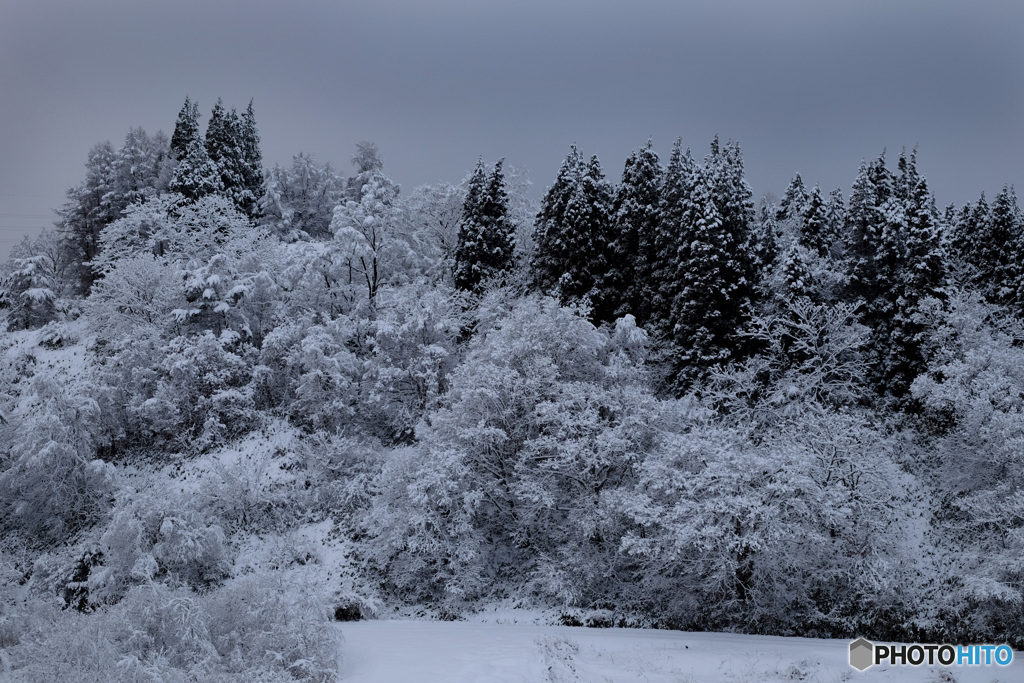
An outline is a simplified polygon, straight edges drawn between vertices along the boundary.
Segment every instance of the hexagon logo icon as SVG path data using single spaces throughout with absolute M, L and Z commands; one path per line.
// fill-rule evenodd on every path
M 850 643 L 849 658 L 849 664 L 859 671 L 863 671 L 872 666 L 874 657 L 873 654 L 873 644 L 869 641 L 862 637 Z

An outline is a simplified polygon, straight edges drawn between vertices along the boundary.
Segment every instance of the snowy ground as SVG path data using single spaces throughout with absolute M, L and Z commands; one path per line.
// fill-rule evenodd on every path
M 895 681 L 938 683 L 1024 683 L 1024 653 L 1017 652 L 1011 667 L 926 667 L 873 667 L 861 674 L 847 665 L 848 641 L 626 629 L 593 629 L 516 624 L 406 621 L 365 621 L 344 624 L 342 679 L 345 683 L 528 683 L 608 682 L 623 683 L 784 682 Z

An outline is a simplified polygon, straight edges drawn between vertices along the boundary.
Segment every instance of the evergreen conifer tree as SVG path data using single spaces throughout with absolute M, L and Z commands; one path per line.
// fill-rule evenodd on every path
M 1024 224 L 1013 187 L 1004 186 L 989 205 L 984 204 L 984 194 L 966 219 L 957 243 L 964 252 L 965 259 L 973 269 L 975 284 L 991 302 L 1001 305 L 1015 307 L 1019 304 L 1024 276 L 1024 267 L 1020 260 L 1024 253 L 1021 246 L 1024 239 Z
M 816 185 L 812 191 L 804 207 L 801 217 L 799 240 L 800 245 L 822 257 L 828 256 L 830 243 L 827 212 L 825 204 L 821 194 L 820 188 Z
M 212 110 L 206 133 L 205 142 L 206 155 L 218 170 L 221 187 L 219 191 L 232 200 L 238 209 L 249 216 L 256 206 L 256 200 L 246 186 L 246 166 L 242 130 L 242 122 L 235 110 L 226 111 L 220 98 Z
M 742 278 L 742 268 L 736 257 L 736 247 L 714 200 L 714 178 L 706 167 L 699 172 L 694 188 L 689 215 L 692 219 L 681 239 L 675 276 L 678 292 L 672 303 L 670 319 L 670 332 L 675 351 L 673 374 L 676 389 L 681 392 L 705 377 L 710 369 L 740 355 L 737 351 L 738 333 L 749 316 L 749 301 Z
M 580 183 L 584 170 L 584 161 L 574 144 L 562 164 L 553 185 L 548 189 L 541 201 L 541 206 L 536 218 L 533 236 L 535 246 L 530 265 L 532 287 L 544 293 L 553 293 L 563 273 L 564 263 L 572 257 L 565 234 L 565 212 L 571 198 Z
M 195 201 L 207 195 L 217 193 L 223 193 L 224 189 L 221 178 L 220 170 L 207 155 L 206 149 L 202 141 L 196 138 L 190 144 L 185 156 L 180 161 L 168 187 L 169 191 L 179 193 L 189 200 Z
M 846 209 L 844 199 L 840 188 L 836 188 L 831 191 L 825 207 L 825 213 L 827 228 L 827 234 L 830 244 L 836 245 L 839 241 L 844 229 L 846 217 Z
M 848 259 L 849 282 L 846 295 L 850 301 L 862 300 L 869 301 L 876 296 L 880 288 L 878 281 L 880 264 L 877 257 L 882 236 L 883 220 L 881 208 L 892 194 L 892 176 L 885 166 L 884 151 L 879 158 L 869 163 L 863 161 L 854 184 L 846 217 L 846 251 Z
M 659 207 L 663 171 L 650 139 L 645 147 L 633 151 L 626 160 L 621 182 L 616 191 L 613 204 L 613 236 L 609 251 L 609 270 L 602 284 L 603 297 L 613 311 L 613 317 L 620 317 L 628 313 L 632 314 L 640 324 L 646 324 L 651 314 L 653 273 L 657 260 L 656 240 L 659 221 Z
M 782 276 L 785 287 L 784 296 L 787 301 L 793 301 L 800 298 L 807 298 L 813 301 L 818 300 L 818 288 L 815 283 L 809 267 L 797 246 L 793 245 L 781 260 Z
M 10 309 L 7 316 L 8 329 L 12 330 L 37 328 L 55 319 L 57 314 L 56 297 L 52 284 L 47 277 L 44 265 L 45 257 L 41 255 L 11 259 L 9 272 L 0 277 L 0 308 Z
M 786 190 L 778 208 L 776 218 L 779 221 L 800 217 L 809 198 L 800 173 L 798 172 L 794 176 Z
M 658 209 L 658 222 L 653 246 L 654 258 L 649 267 L 649 286 L 651 293 L 649 323 L 663 338 L 670 338 L 672 331 L 672 306 L 679 293 L 680 283 L 677 277 L 678 262 L 687 258 L 689 243 L 686 239 L 693 221 L 694 211 L 692 203 L 695 185 L 699 170 L 688 149 L 684 153 L 681 139 L 677 139 L 673 146 L 665 173 Z
M 113 194 L 108 193 L 107 201 L 116 206 L 111 207 L 119 215 L 130 204 L 145 200 L 157 194 L 160 190 L 160 177 L 164 160 L 169 153 L 166 136 L 161 133 L 151 137 L 141 128 L 133 128 L 127 135 L 124 143 L 118 153 L 114 166 L 114 187 Z
M 713 142 L 711 155 L 705 162 L 714 182 L 713 199 L 722 218 L 723 229 L 728 237 L 726 244 L 730 258 L 726 266 L 726 276 L 735 290 L 732 307 L 728 314 L 737 332 L 745 326 L 755 301 L 759 285 L 754 248 L 753 228 L 756 218 L 752 191 L 745 179 L 742 155 L 738 142 L 732 141 L 720 148 L 717 137 Z M 744 358 L 753 349 L 739 344 L 745 337 L 737 333 L 733 339 L 737 346 L 733 350 L 737 358 Z
M 192 102 L 187 96 L 185 102 L 179 113 L 170 143 L 170 153 L 176 159 L 181 159 L 186 154 L 191 141 L 199 137 L 199 113 L 198 104 Z
M 940 296 L 945 273 L 938 212 L 925 180 L 917 171 L 915 155 L 900 157 L 898 176 L 893 176 L 885 167 L 884 155 L 870 165 L 863 164 L 853 191 L 848 219 L 851 229 L 850 255 L 851 291 L 860 303 L 861 319 L 870 328 L 871 380 L 879 394 L 904 401 L 912 382 L 926 368 L 925 343 L 922 303 L 926 298 Z
M 612 302 L 608 301 L 599 287 L 607 272 L 611 234 L 612 207 L 613 195 L 611 186 L 606 181 L 598 158 L 594 155 L 586 165 L 578 185 L 566 205 L 563 218 L 562 235 L 566 251 L 557 285 L 563 303 L 589 298 L 592 305 L 591 316 L 595 323 L 613 320 Z
M 954 253 L 967 265 L 975 269 L 984 264 L 985 256 L 981 251 L 986 248 L 987 236 L 990 229 L 990 209 L 983 190 L 978 201 L 973 206 L 969 204 L 965 205 L 959 214 L 954 225 L 951 240 L 951 247 Z
M 256 214 L 263 191 L 263 168 L 259 134 L 255 119 L 252 100 L 251 99 L 246 110 L 241 116 L 240 121 L 241 170 L 243 185 L 243 190 L 240 208 L 246 214 L 252 216 Z
M 117 218 L 117 214 L 105 199 L 115 188 L 115 165 L 118 157 L 109 141 L 95 145 L 89 152 L 86 163 L 86 176 L 83 182 L 67 191 L 67 202 L 58 210 L 60 231 L 64 239 L 68 240 L 78 252 L 80 263 L 89 263 L 99 251 L 99 237 L 104 227 Z M 85 290 L 92 284 L 92 270 L 84 267 L 81 271 Z
M 508 197 L 502 168 L 503 160 L 497 162 L 489 177 L 485 173 L 482 159 L 477 165 L 470 179 L 459 227 L 458 244 L 455 255 L 455 286 L 478 295 L 482 292 L 486 284 L 513 270 L 514 266 L 515 226 L 508 215 Z
M 778 257 L 780 235 L 777 221 L 775 217 L 777 209 L 769 202 L 764 202 L 761 207 L 758 219 L 753 228 L 751 243 L 751 249 L 758 280 L 763 281 L 771 273 L 774 263 Z

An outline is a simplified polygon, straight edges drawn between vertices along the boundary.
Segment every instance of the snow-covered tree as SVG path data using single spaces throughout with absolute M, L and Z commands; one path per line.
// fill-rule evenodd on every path
M 614 304 L 613 315 L 617 317 L 630 313 L 643 324 L 650 318 L 653 298 L 654 272 L 657 262 L 657 238 L 660 198 L 663 171 L 658 156 L 652 148 L 652 144 L 649 140 L 646 146 L 633 151 L 626 160 L 621 182 L 616 190 L 613 205 L 614 227 L 609 259 L 609 270 L 601 285 L 610 308 Z
M 260 139 L 253 108 L 253 102 L 251 99 L 245 111 L 241 114 L 239 126 L 239 143 L 242 163 L 241 168 L 243 199 L 239 207 L 243 212 L 252 217 L 257 215 L 263 192 L 263 179 L 264 173 L 260 143 Z
M 533 239 L 535 246 L 530 265 L 533 287 L 543 292 L 554 292 L 563 273 L 565 261 L 575 257 L 571 252 L 564 232 L 565 213 L 570 200 L 581 180 L 585 167 L 583 159 L 574 145 L 560 167 L 557 177 L 542 199 L 540 210 L 536 218 Z
M 108 508 L 116 485 L 116 476 L 112 466 L 96 458 L 98 405 L 91 398 L 70 393 L 56 378 L 41 374 L 36 376 L 13 417 L 15 422 L 13 438 L 0 457 L 0 499 L 4 514 L 0 523 L 8 533 L 20 531 L 43 542 L 61 542 L 70 535 L 99 521 Z
M 786 190 L 780 203 L 777 210 L 776 218 L 779 222 L 791 219 L 798 219 L 804 212 L 807 203 L 809 199 L 803 180 L 800 173 L 796 173 Z
M 385 468 L 381 478 L 382 492 L 369 523 L 374 558 L 385 571 L 387 583 L 402 599 L 439 600 L 450 603 L 483 594 L 499 595 L 510 584 L 520 584 L 566 604 L 589 601 L 608 581 L 600 569 L 616 554 L 617 532 L 605 505 L 605 494 L 630 481 L 639 456 L 651 443 L 652 398 L 636 386 L 641 375 L 626 349 L 640 350 L 645 336 L 628 316 L 611 340 L 573 309 L 561 308 L 551 299 L 527 299 L 478 334 L 467 361 L 455 371 L 441 410 L 434 413 L 422 437 L 423 446 L 400 452 Z
M 180 305 L 178 287 L 180 279 L 175 271 L 150 252 L 142 252 L 119 260 L 107 269 L 103 278 L 95 284 L 84 306 L 89 327 L 101 338 L 111 340 L 147 338 L 161 333 L 172 318 L 172 311 Z
M 935 306 L 931 312 L 937 318 L 932 339 L 935 350 L 927 373 L 917 377 L 911 391 L 933 424 L 941 427 L 928 463 L 936 491 L 933 504 L 933 524 L 943 568 L 929 601 L 932 611 L 946 615 L 942 628 L 951 639 L 966 640 L 985 638 L 995 640 L 1019 638 L 1024 622 L 1024 585 L 1021 559 L 1024 555 L 1024 419 L 1024 356 L 1018 343 L 1024 332 L 1018 319 L 1004 314 L 977 293 L 953 289 L 943 311 Z
M 675 269 L 670 282 L 674 292 L 666 328 L 673 346 L 673 380 L 678 390 L 684 390 L 703 377 L 713 367 L 744 356 L 745 352 L 740 334 L 752 312 L 752 281 L 755 264 L 750 251 L 749 190 L 742 178 L 742 166 L 730 150 L 720 151 L 716 140 L 704 168 L 694 171 L 690 195 L 681 197 L 682 205 L 665 213 L 667 218 L 677 216 L 683 221 L 678 230 Z
M 187 152 L 191 142 L 199 138 L 199 113 L 198 104 L 191 101 L 187 96 L 184 103 L 178 115 L 169 146 L 171 154 L 177 159 L 182 158 Z
M 236 110 L 226 111 L 219 98 L 211 114 L 207 127 L 204 145 L 210 161 L 216 169 L 222 187 L 221 191 L 234 202 L 235 206 L 246 216 L 255 216 L 262 188 L 262 159 L 259 147 L 259 138 L 251 103 L 245 114 L 240 117 Z M 193 156 L 189 150 L 185 156 Z
M 806 249 L 816 252 L 823 258 L 828 256 L 831 244 L 827 211 L 827 206 L 822 197 L 820 189 L 816 184 L 810 195 L 800 216 L 800 232 L 799 243 Z
M 329 251 L 329 257 L 334 265 L 334 275 L 343 286 L 362 293 L 353 302 L 366 302 L 372 308 L 380 288 L 386 283 L 397 284 L 419 276 L 416 264 L 420 256 L 415 237 L 409 233 L 402 206 L 398 202 L 400 187 L 378 171 L 363 173 L 361 195 L 357 202 L 351 199 L 335 208 L 330 228 L 335 236 Z
M 945 276 L 938 212 L 925 180 L 916 170 L 916 155 L 901 155 L 899 176 L 892 175 L 884 166 L 884 156 L 869 165 L 863 164 L 851 198 L 849 219 L 850 290 L 863 304 L 862 319 L 873 330 L 871 347 L 874 354 L 873 380 L 878 392 L 902 400 L 917 375 L 924 370 L 926 333 L 921 314 L 925 300 L 939 295 Z
M 479 295 L 488 284 L 493 284 L 511 272 L 515 265 L 515 236 L 516 226 L 509 215 L 508 199 L 502 167 L 504 160 L 498 160 L 490 174 L 486 173 L 481 159 L 470 178 L 459 226 L 458 242 L 455 252 L 455 287 Z
M 194 201 L 211 194 L 221 194 L 226 190 L 222 180 L 222 174 L 217 165 L 209 156 L 206 147 L 202 141 L 197 138 L 190 142 L 185 154 L 179 161 L 168 188 L 170 192 L 179 194 L 189 200 Z
M 313 238 L 331 237 L 330 225 L 334 208 L 344 200 L 345 181 L 327 164 L 320 165 L 311 155 L 299 154 L 293 157 L 291 168 L 283 169 L 278 166 L 268 170 L 263 181 L 259 224 L 268 226 L 287 239 L 300 238 L 304 235 Z
M 104 199 L 114 188 L 114 167 L 116 159 L 116 152 L 108 141 L 94 146 L 89 152 L 86 164 L 86 177 L 82 183 L 67 190 L 67 202 L 57 210 L 60 220 L 58 224 L 60 232 L 78 252 L 79 263 L 89 263 L 99 251 L 99 237 L 104 228 L 118 216 Z M 92 274 L 86 266 L 81 272 L 83 286 L 86 290 L 92 281 Z
M 693 194 L 697 168 L 688 148 L 684 153 L 681 139 L 677 139 L 673 147 L 665 173 L 658 210 L 658 224 L 653 246 L 654 254 L 649 273 L 651 298 L 650 308 L 651 317 L 648 323 L 663 335 L 671 334 L 674 324 L 671 314 L 671 308 L 679 292 L 679 282 L 675 276 L 681 250 L 686 248 L 685 237 L 692 215 L 691 199 Z
M 43 254 L 24 258 L 15 258 L 11 260 L 10 269 L 0 280 L 0 308 L 10 309 L 7 315 L 8 328 L 12 330 L 37 328 L 57 318 L 57 295 L 46 268 L 46 260 Z
M 420 236 L 424 245 L 428 245 L 438 253 L 436 278 L 449 285 L 454 283 L 455 253 L 458 245 L 459 227 L 466 196 L 466 188 L 447 183 L 438 183 L 417 187 L 406 197 L 405 202 L 412 231 Z
M 238 212 L 231 201 L 217 194 L 205 195 L 192 203 L 180 194 L 170 193 L 144 204 L 130 206 L 122 218 L 110 225 L 101 238 L 100 251 L 92 266 L 101 273 L 107 272 L 120 260 L 150 253 L 167 262 L 186 262 L 191 259 L 207 260 L 214 254 L 233 243 L 236 251 L 244 252 L 260 241 L 261 233 L 253 230 L 247 218 Z
M 130 204 L 143 202 L 164 190 L 168 179 L 169 151 L 169 143 L 162 131 L 151 137 L 141 128 L 134 128 L 129 131 L 114 163 L 114 175 L 113 188 L 106 198 L 118 216 Z

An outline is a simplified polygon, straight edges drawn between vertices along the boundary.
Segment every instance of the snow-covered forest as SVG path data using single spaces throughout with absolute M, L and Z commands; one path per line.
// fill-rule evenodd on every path
M 14 681 L 333 680 L 338 670 L 338 621 L 401 615 L 454 621 L 494 607 L 542 611 L 551 624 L 729 631 L 766 635 L 1024 644 L 1024 219 L 1011 186 L 968 205 L 940 208 L 912 151 L 879 155 L 852 169 L 850 188 L 823 189 L 796 175 L 779 200 L 753 198 L 735 142 L 677 141 L 662 158 L 648 141 L 626 158 L 619 183 L 596 157 L 572 147 L 537 206 L 523 170 L 479 159 L 463 179 L 405 190 L 391 180 L 375 144 L 359 144 L 349 174 L 301 153 L 287 167 L 264 168 L 253 104 L 240 113 L 217 102 L 204 125 L 198 105 L 186 99 L 170 137 L 133 128 L 120 147 L 99 143 L 87 155 L 83 182 L 68 190 L 56 228 L 16 246 L 0 277 L 0 669 Z

